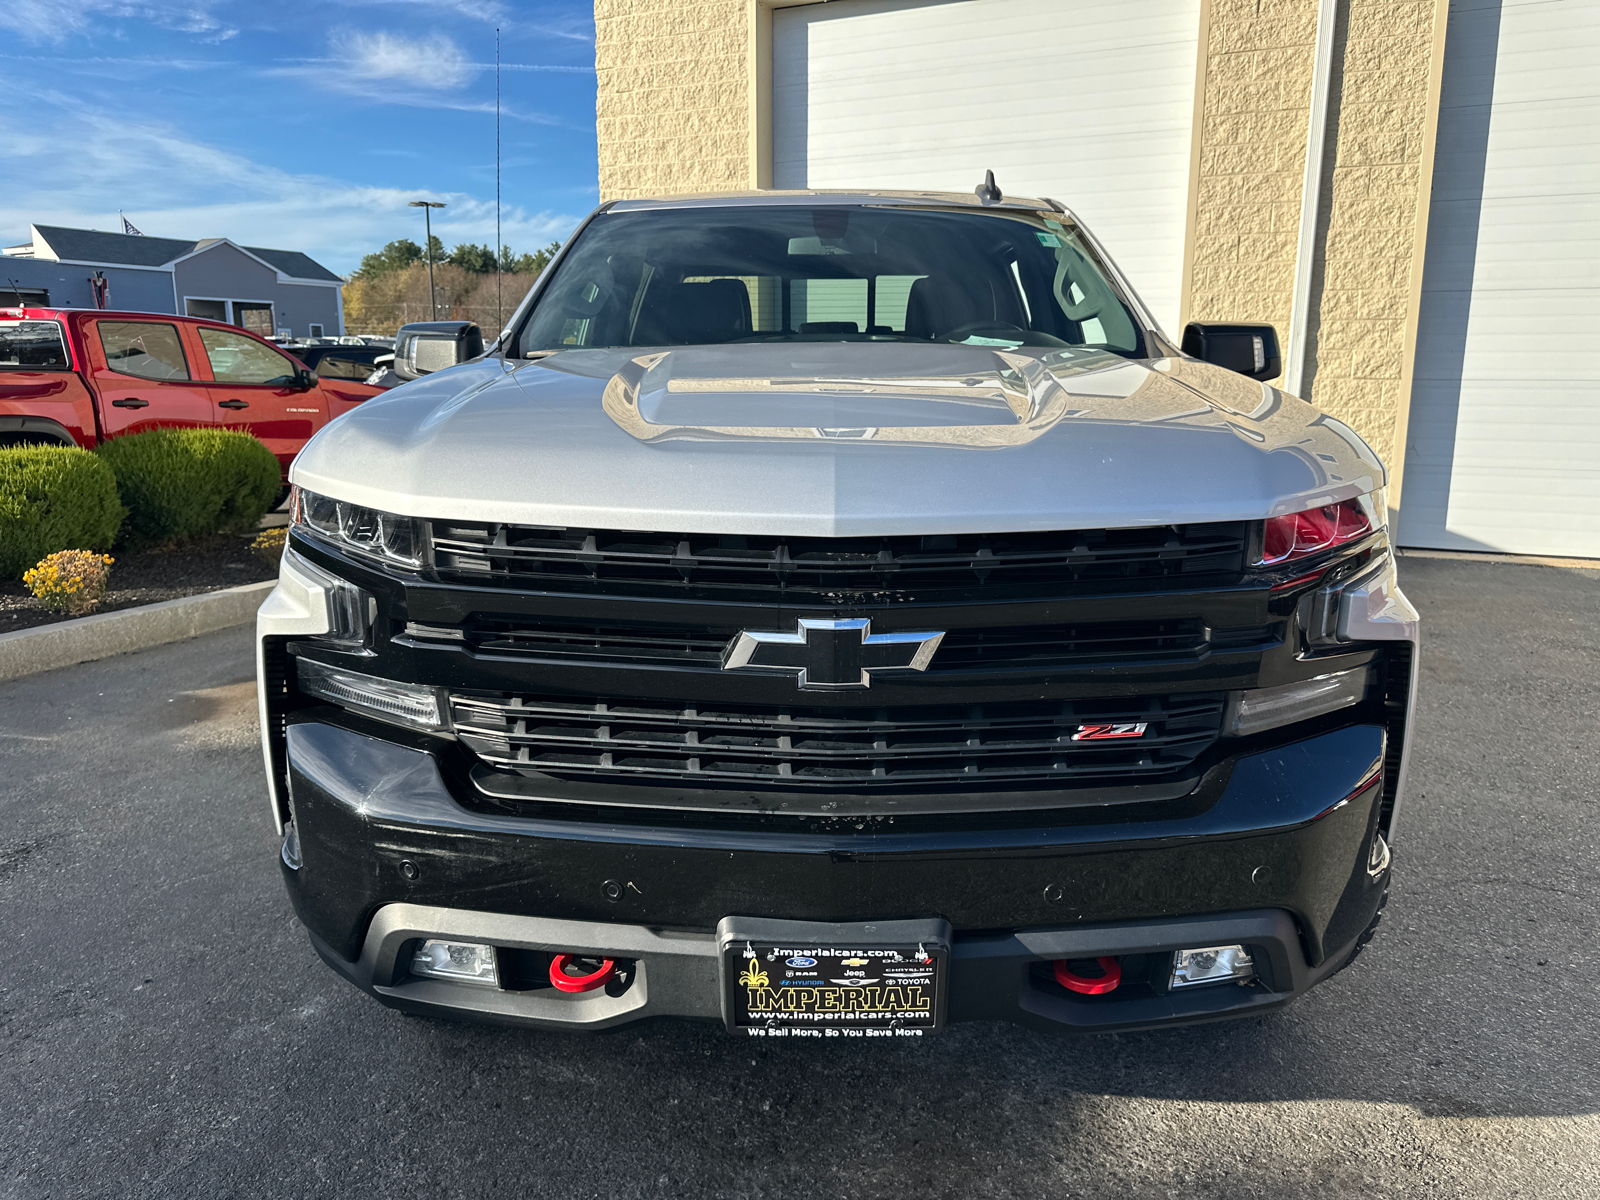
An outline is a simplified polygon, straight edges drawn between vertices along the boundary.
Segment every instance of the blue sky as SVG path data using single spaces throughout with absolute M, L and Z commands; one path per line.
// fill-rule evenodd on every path
M 0 245 L 25 241 L 30 223 L 117 230 L 119 208 L 147 235 L 189 238 L 224 236 L 245 244 L 304 250 L 335 271 L 349 273 L 366 253 L 399 236 L 422 242 L 422 212 L 404 205 L 413 197 L 444 200 L 433 230 L 449 247 L 460 241 L 494 242 L 494 31 L 500 27 L 502 71 L 503 241 L 521 253 L 565 236 L 596 199 L 592 4 L 583 0 L 278 0 L 270 4 L 214 0 L 3 0 L 0 4 L 0 72 L 9 114 L 0 125 Z

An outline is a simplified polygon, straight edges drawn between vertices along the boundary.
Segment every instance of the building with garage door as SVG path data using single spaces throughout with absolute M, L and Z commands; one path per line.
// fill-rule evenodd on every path
M 29 242 L 6 248 L 0 258 L 0 306 L 16 303 L 42 307 L 110 308 L 179 314 L 232 323 L 264 336 L 286 331 L 291 336 L 336 336 L 343 333 L 342 279 L 302 252 L 241 246 L 225 238 L 186 240 L 33 225 Z
M 876 188 L 969 191 L 992 169 L 1005 192 L 1058 199 L 1095 229 L 1173 336 L 1188 319 L 1269 320 L 1285 341 L 1285 386 L 1358 429 L 1388 461 L 1399 540 L 1410 546 L 1600 558 L 1600 390 L 1582 360 L 1600 319 L 1600 5 L 1574 0 L 597 0 L 598 137 L 603 198 L 755 188 Z

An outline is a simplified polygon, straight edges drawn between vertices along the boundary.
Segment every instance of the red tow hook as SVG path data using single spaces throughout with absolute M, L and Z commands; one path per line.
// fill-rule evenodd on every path
M 1087 977 L 1076 974 L 1069 969 L 1069 960 L 1056 960 L 1053 964 L 1054 977 L 1061 986 L 1080 994 L 1093 995 L 1109 993 L 1119 986 L 1121 979 L 1120 965 L 1116 958 L 1101 955 L 1095 960 L 1102 973 L 1099 977 Z
M 552 960 L 549 972 L 550 983 L 557 989 L 569 993 L 581 993 L 597 989 L 606 985 L 616 974 L 615 960 L 609 959 L 598 960 L 594 958 L 559 953 Z M 589 964 L 599 961 L 600 967 L 586 974 L 576 975 L 568 973 L 568 965 Z

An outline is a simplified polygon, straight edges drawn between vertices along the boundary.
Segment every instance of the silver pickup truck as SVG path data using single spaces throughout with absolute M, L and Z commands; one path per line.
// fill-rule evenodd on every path
M 285 882 L 317 952 L 337 971 L 389 1007 L 538 1026 L 597 1029 L 660 1015 L 717 1020 L 742 1037 L 921 1037 L 956 1019 L 1003 1019 L 1068 1031 L 1123 1030 L 1274 1010 L 1347 965 L 1371 937 L 1387 894 L 1416 672 L 1417 616 L 1398 588 L 1386 526 L 1384 467 L 1351 429 L 1270 385 L 1281 364 L 1270 325 L 1195 323 L 1170 342 L 1083 224 L 1056 201 L 1007 198 L 987 184 L 974 195 L 792 192 L 608 202 L 584 221 L 494 345 L 462 322 L 407 327 L 396 344 L 396 371 L 413 380 L 327 425 L 293 464 L 293 518 L 279 583 L 258 616 L 261 728 Z

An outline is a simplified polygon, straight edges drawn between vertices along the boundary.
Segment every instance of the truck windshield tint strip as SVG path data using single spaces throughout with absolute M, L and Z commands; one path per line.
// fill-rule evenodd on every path
M 61 325 L 54 321 L 21 321 L 0 321 L 0 370 L 17 370 L 30 371 L 71 369 Z
M 1014 210 L 987 213 L 880 206 L 831 205 L 824 207 L 719 207 L 600 214 L 588 225 L 558 269 L 520 338 L 520 354 L 569 347 L 651 346 L 773 341 L 904 341 L 993 346 L 1094 347 L 1135 357 L 1143 352 L 1140 328 L 1073 225 L 1057 213 Z

